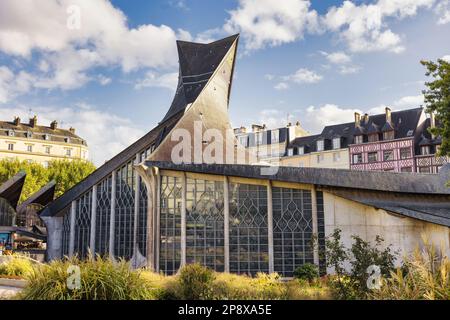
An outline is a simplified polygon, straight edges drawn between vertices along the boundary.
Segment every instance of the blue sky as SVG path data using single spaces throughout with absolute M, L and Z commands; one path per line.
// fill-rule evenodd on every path
M 9 119 L 18 114 L 24 119 L 35 113 L 43 125 L 57 118 L 63 127 L 75 126 L 79 134 L 88 140 L 93 161 L 99 165 L 156 125 L 168 108 L 173 97 L 177 72 L 176 39 L 208 42 L 239 31 L 241 38 L 229 114 L 234 126 L 265 123 L 270 127 L 285 125 L 286 121 L 300 121 L 305 128 L 316 134 L 323 125 L 352 120 L 354 111 L 377 113 L 387 106 L 397 109 L 417 107 L 423 103 L 421 91 L 424 87 L 424 68 L 418 63 L 422 59 L 450 58 L 450 0 L 307 1 L 303 0 L 226 0 L 222 1 L 190 0 L 149 1 L 101 0 L 26 0 L 22 1 L 2 0 L 0 4 L 0 118 Z

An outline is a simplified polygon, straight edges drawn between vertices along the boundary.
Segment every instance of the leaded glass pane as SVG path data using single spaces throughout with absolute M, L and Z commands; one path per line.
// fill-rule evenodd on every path
M 162 176 L 161 181 L 160 212 L 160 253 L 159 257 L 160 271 L 166 274 L 173 274 L 177 272 L 180 266 L 181 258 L 181 205 L 182 201 L 181 186 L 181 182 L 179 178 L 174 177 Z
M 230 184 L 230 271 L 234 273 L 254 275 L 258 272 L 268 272 L 268 234 L 267 201 L 267 190 L 265 186 L 261 186 L 242 184 Z
M 147 203 L 148 199 L 146 186 L 143 182 L 141 178 L 139 177 L 140 188 L 139 193 L 139 203 L 138 220 L 137 239 L 137 243 L 140 253 L 145 256 L 147 255 Z
M 325 252 L 326 248 L 325 241 L 325 230 L 324 207 L 324 203 L 323 192 L 319 191 L 317 193 L 317 204 L 318 226 L 318 233 L 319 255 L 319 267 L 321 275 L 326 274 L 326 261 Z
M 16 212 L 14 209 L 6 199 L 2 198 L 0 198 L 0 226 L 8 226 L 10 227 L 15 225 L 16 223 Z
M 62 231 L 62 256 L 68 256 L 69 252 L 70 236 L 70 219 L 71 221 L 70 207 L 69 207 L 64 210 L 63 216 Z
M 115 219 L 114 242 L 114 253 L 115 257 L 120 257 L 128 260 L 132 258 L 133 254 L 134 232 L 134 207 L 135 173 L 132 160 L 128 164 L 116 171 L 116 196 Z
M 199 263 L 212 269 L 218 271 L 224 271 L 224 221 L 223 210 L 224 206 L 223 183 L 214 181 L 187 179 L 186 206 L 186 263 Z
M 76 200 L 75 217 L 75 227 L 74 254 L 78 255 L 78 257 L 82 259 L 87 257 L 89 245 L 90 237 L 91 212 L 92 194 L 92 190 L 91 190 Z
M 312 227 L 312 217 L 311 192 L 307 190 L 303 190 L 282 188 L 273 188 L 273 219 L 274 263 L 274 271 L 286 277 L 292 277 L 295 269 L 306 263 L 314 263 L 312 241 L 313 230 Z
M 97 196 L 96 219 L 95 250 L 96 254 L 102 255 L 108 255 L 109 251 L 110 228 L 111 206 L 112 176 L 109 176 L 104 180 L 97 185 Z

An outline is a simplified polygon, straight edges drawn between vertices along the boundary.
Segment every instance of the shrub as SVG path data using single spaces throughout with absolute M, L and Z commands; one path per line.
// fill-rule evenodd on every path
M 305 264 L 297 268 L 294 272 L 294 276 L 296 279 L 305 280 L 312 282 L 314 279 L 319 277 L 319 273 L 318 268 L 316 265 L 308 263 Z
M 369 292 L 367 281 L 370 275 L 368 271 L 369 266 L 375 265 L 380 268 L 381 276 L 388 277 L 394 268 L 395 257 L 391 250 L 390 246 L 380 249 L 384 241 L 381 237 L 376 236 L 375 245 L 363 240 L 358 236 L 352 236 L 353 241 L 351 249 L 347 249 L 341 242 L 341 230 L 337 229 L 326 239 L 326 256 L 327 266 L 334 268 L 335 275 L 330 278 L 329 284 L 333 291 L 336 298 L 341 299 L 367 299 Z M 345 264 L 349 265 L 349 270 L 345 269 Z
M 434 245 L 429 245 L 426 240 L 425 248 L 421 253 L 419 249 L 416 249 L 413 255 L 405 259 L 403 267 L 391 272 L 390 277 L 383 278 L 381 289 L 372 291 L 369 297 L 373 299 L 386 299 L 401 300 L 405 299 L 412 300 L 420 299 L 431 300 L 450 300 L 450 262 L 443 252 L 438 253 Z
M 154 293 L 148 283 L 141 277 L 140 272 L 131 270 L 130 265 L 126 262 L 121 260 L 116 262 L 98 257 L 97 259 L 90 259 L 82 261 L 76 258 L 69 259 L 58 261 L 54 261 L 49 264 L 36 267 L 28 277 L 28 286 L 19 294 L 19 298 L 33 300 L 124 300 L 147 299 L 154 298 Z M 67 285 L 68 273 L 68 267 L 74 265 L 80 267 L 81 277 L 81 285 L 79 289 L 70 290 Z
M 192 300 L 206 300 L 212 298 L 212 284 L 215 278 L 214 272 L 210 269 L 199 264 L 189 264 L 181 268 L 178 278 L 181 299 Z
M 0 276 L 16 277 L 20 278 L 24 278 L 28 275 L 33 271 L 33 263 L 26 256 L 14 255 L 9 257 L 6 261 L 0 264 Z

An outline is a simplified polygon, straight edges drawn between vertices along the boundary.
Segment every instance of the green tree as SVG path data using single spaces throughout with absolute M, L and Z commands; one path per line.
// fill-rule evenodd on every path
M 55 197 L 59 196 L 79 182 L 95 170 L 95 166 L 90 162 L 79 160 L 67 161 L 69 160 L 56 160 L 49 162 L 48 168 L 46 168 L 40 164 L 35 162 L 21 161 L 14 159 L 2 159 L 0 162 L 0 185 L 15 175 L 20 171 L 24 170 L 27 174 L 20 201 L 23 201 L 43 187 L 50 181 L 55 180 L 57 184 L 56 186 Z
M 434 112 L 436 116 L 436 120 L 439 122 L 439 126 L 430 131 L 437 136 L 442 136 L 442 143 L 440 151 L 440 155 L 450 155 L 450 63 L 442 59 L 438 59 L 437 62 L 429 61 L 421 61 L 421 64 L 425 66 L 427 70 L 425 75 L 434 79 L 430 82 L 426 82 L 427 89 L 423 91 L 425 98 L 425 102 L 427 106 L 427 112 Z
M 88 176 L 91 173 L 97 168 L 90 162 L 82 160 L 75 160 L 71 161 L 61 160 L 55 160 L 50 162 L 48 168 L 49 181 L 54 180 L 56 181 L 56 185 L 55 196 L 58 197 Z

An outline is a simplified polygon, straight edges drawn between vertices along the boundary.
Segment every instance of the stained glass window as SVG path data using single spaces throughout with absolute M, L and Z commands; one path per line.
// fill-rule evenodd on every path
M 244 184 L 230 184 L 230 249 L 230 271 L 234 273 L 255 275 L 258 272 L 268 272 L 268 235 L 267 212 L 267 190 L 265 186 L 260 186 Z
M 114 235 L 114 253 L 115 257 L 120 257 L 128 260 L 132 258 L 133 254 L 134 234 L 134 219 L 135 175 L 133 167 L 133 161 L 132 161 L 116 171 L 116 194 L 115 215 L 114 226 L 115 224 Z
M 212 269 L 218 271 L 224 271 L 224 218 L 223 211 L 224 207 L 223 182 L 192 179 L 187 179 L 187 188 L 186 197 L 187 201 L 186 216 L 186 263 L 199 263 Z
M 138 219 L 137 240 L 137 244 L 140 252 L 143 256 L 147 256 L 147 203 L 148 199 L 146 186 L 140 177 L 139 179 L 140 183 L 139 196 L 139 204 Z
M 326 268 L 325 245 L 325 228 L 324 207 L 324 203 L 323 192 L 317 191 L 316 199 L 317 205 L 318 230 L 319 260 L 319 264 L 320 274 L 322 275 L 326 274 Z
M 312 220 L 311 191 L 304 190 L 281 188 L 273 188 L 273 211 L 274 271 L 286 277 L 292 277 L 295 269 L 300 266 L 306 263 L 314 263 L 313 257 L 312 234 L 313 236 Z
M 88 254 L 88 250 L 90 238 L 91 212 L 92 194 L 92 190 L 91 190 L 76 200 L 75 219 L 75 227 L 74 250 L 74 254 L 78 255 L 79 258 L 86 258 Z
M 162 176 L 161 179 L 160 215 L 160 250 L 159 257 L 160 271 L 166 274 L 173 274 L 177 272 L 180 266 L 181 260 L 181 203 L 182 199 L 181 188 L 181 179 L 174 177 Z
M 95 250 L 96 254 L 103 255 L 109 255 L 109 242 L 111 207 L 112 176 L 109 176 L 104 180 L 97 185 L 97 196 L 96 219 L 96 230 L 95 234 L 96 238 L 95 243 Z

